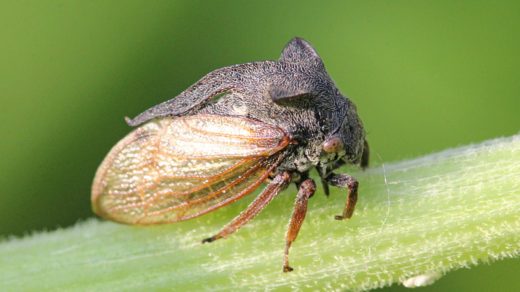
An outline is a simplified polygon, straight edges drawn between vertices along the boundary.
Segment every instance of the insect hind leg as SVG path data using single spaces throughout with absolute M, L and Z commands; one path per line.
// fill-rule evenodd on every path
M 288 172 L 284 172 L 277 175 L 255 199 L 248 207 L 237 216 L 217 234 L 208 238 L 203 239 L 201 243 L 208 243 L 227 236 L 233 233 L 247 223 L 263 210 L 281 191 L 285 189 L 290 182 L 291 176 Z

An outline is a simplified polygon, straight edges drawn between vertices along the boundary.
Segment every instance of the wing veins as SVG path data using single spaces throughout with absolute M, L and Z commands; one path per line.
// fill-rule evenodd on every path
M 262 182 L 266 180 L 270 173 L 278 166 L 281 161 L 286 155 L 280 155 L 275 163 L 268 168 L 263 175 L 259 177 L 256 181 L 234 196 L 230 197 L 227 199 L 209 207 L 209 208 L 205 209 L 194 214 L 189 215 L 185 217 L 178 217 L 177 221 L 186 220 L 200 216 L 219 208 L 225 206 L 234 202 L 240 199 L 244 196 L 250 193 L 256 189 Z
M 241 176 L 240 176 L 231 182 L 225 185 L 217 190 L 210 193 L 201 198 L 196 199 L 190 201 L 188 200 L 179 205 L 169 207 L 162 210 L 155 211 L 147 214 L 150 215 L 160 215 L 172 210 L 186 208 L 190 207 L 190 206 L 206 202 L 216 197 L 224 191 L 231 189 L 236 186 L 250 177 L 251 173 L 254 173 L 257 169 L 261 167 L 261 164 L 256 164 L 249 169 Z
M 244 135 L 238 135 L 223 133 L 218 133 L 220 137 L 237 138 L 237 139 L 249 141 L 250 140 L 273 140 L 273 137 L 261 136 L 256 136 L 248 137 Z M 183 120 L 183 122 L 186 126 L 188 128 L 195 132 L 202 134 L 201 136 L 213 136 L 215 133 L 207 131 L 203 130 L 205 129 L 196 128 L 191 125 L 185 120 Z M 250 131 L 245 127 L 241 127 L 241 128 L 246 131 Z M 276 130 L 279 131 L 283 133 L 280 129 L 276 127 Z M 212 134 L 210 135 L 207 134 Z
M 96 214 L 121 222 L 136 224 L 151 224 L 173 222 L 193 218 L 207 213 L 238 200 L 257 188 L 279 164 L 287 153 L 281 152 L 290 142 L 290 137 L 280 128 L 247 118 L 222 116 L 216 117 L 192 116 L 185 118 L 177 118 L 185 128 L 175 132 L 176 123 L 172 120 L 161 120 L 138 129 L 121 144 L 114 146 L 96 174 L 92 196 Z M 201 162 L 215 160 L 210 175 Z M 216 128 L 216 134 L 199 127 L 205 125 L 205 119 L 209 119 L 208 126 Z M 226 147 L 230 145 L 235 148 L 219 149 L 204 148 L 204 143 L 210 143 L 211 147 Z M 197 168 L 185 175 L 177 175 L 192 165 Z M 244 135 L 233 135 L 233 129 L 243 131 Z M 112 171 L 108 179 L 104 180 L 107 171 Z M 193 139 L 187 139 L 190 135 L 188 131 L 193 131 Z M 219 124 L 225 128 L 218 134 Z M 195 124 L 190 125 L 188 119 L 194 119 Z M 172 143 L 175 139 L 182 144 Z M 224 140 L 231 137 L 234 141 Z M 226 161 L 226 159 L 235 159 L 235 161 Z M 135 163 L 128 159 L 136 159 Z M 271 133 L 273 137 L 266 137 Z M 174 129 L 170 134 L 169 129 Z M 177 161 L 167 162 L 172 159 Z
M 159 175 L 156 179 L 156 181 L 164 179 L 171 179 L 169 180 L 178 179 L 208 179 L 213 177 L 216 175 L 171 175 L 168 174 L 164 175 Z M 224 175 L 228 174 L 232 171 L 246 163 L 248 161 L 253 159 L 255 158 L 251 158 L 247 157 L 245 158 L 240 160 L 236 163 L 226 168 L 221 172 L 217 175 Z

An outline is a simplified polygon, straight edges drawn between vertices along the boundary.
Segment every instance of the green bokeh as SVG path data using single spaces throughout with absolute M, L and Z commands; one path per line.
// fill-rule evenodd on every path
M 517 133 L 520 128 L 520 37 L 520 1 L 350 1 L 322 3 L 315 1 L 114 1 L 1 1 L 0 6 L 0 155 L 0 236 L 71 225 L 78 220 L 92 216 L 90 209 L 89 189 L 96 168 L 112 145 L 130 130 L 123 122 L 124 115 L 132 116 L 152 105 L 174 96 L 210 70 L 227 65 L 265 59 L 275 59 L 286 42 L 294 36 L 304 37 L 314 44 L 339 88 L 356 102 L 366 127 L 375 163 L 413 157 L 445 148 Z M 517 260 L 457 273 L 443 280 L 453 288 L 468 287 L 468 276 L 476 281 L 497 281 L 490 275 L 502 270 L 511 282 L 520 265 Z

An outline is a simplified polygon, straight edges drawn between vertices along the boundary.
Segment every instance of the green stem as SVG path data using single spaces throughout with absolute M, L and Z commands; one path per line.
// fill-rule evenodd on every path
M 291 212 L 295 189 L 291 187 L 242 230 L 226 239 L 203 245 L 199 240 L 211 235 L 247 205 L 248 199 L 218 211 L 187 222 L 155 227 L 135 227 L 91 220 L 66 229 L 36 234 L 20 239 L 11 239 L 0 243 L 0 285 L 13 290 L 42 289 L 60 290 L 79 289 L 105 290 L 114 289 L 175 288 L 188 290 L 290 288 L 365 289 L 379 287 L 422 274 L 429 275 L 431 279 L 448 271 L 490 260 L 519 256 L 520 250 L 520 135 L 441 152 L 416 159 L 351 173 L 360 181 L 359 202 L 353 218 L 347 221 L 336 221 L 332 218 L 341 211 L 345 198 L 345 190 L 334 189 L 328 200 L 320 191 L 311 199 L 306 221 L 291 251 L 291 264 L 296 271 L 285 274 L 281 272 L 285 229 Z

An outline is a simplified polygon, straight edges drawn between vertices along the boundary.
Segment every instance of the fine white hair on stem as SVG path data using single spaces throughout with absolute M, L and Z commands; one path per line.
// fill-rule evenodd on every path
M 331 218 L 345 202 L 345 189 L 334 188 L 328 200 L 319 195 L 309 204 L 308 217 L 292 250 L 292 264 L 295 270 L 285 276 L 281 270 L 280 258 L 287 219 L 294 201 L 292 196 L 280 196 L 261 214 L 246 227 L 227 239 L 207 245 L 200 244 L 201 239 L 220 227 L 248 204 L 247 200 L 237 202 L 228 208 L 184 223 L 150 227 L 125 226 L 93 219 L 69 228 L 13 239 L 5 239 L 0 244 L 0 285 L 12 291 L 53 290 L 110 290 L 114 287 L 124 290 L 137 290 L 174 288 L 186 290 L 289 290 L 367 290 L 399 283 L 414 286 L 423 285 L 450 271 L 492 261 L 520 256 L 520 135 L 453 149 L 409 160 L 349 173 L 361 182 L 362 196 L 353 218 L 339 223 Z

